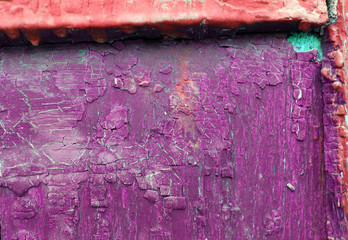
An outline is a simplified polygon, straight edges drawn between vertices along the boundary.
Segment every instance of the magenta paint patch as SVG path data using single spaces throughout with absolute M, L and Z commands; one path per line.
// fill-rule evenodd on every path
M 0 154 L 0 202 L 1 238 L 6 239 L 251 239 L 324 239 L 327 233 L 326 224 L 324 156 L 323 105 L 320 65 L 312 53 L 295 53 L 284 35 L 245 35 L 234 39 L 172 42 L 123 41 L 112 44 L 74 44 L 33 47 L 2 47 L 0 58 L 0 109 L 2 150 Z

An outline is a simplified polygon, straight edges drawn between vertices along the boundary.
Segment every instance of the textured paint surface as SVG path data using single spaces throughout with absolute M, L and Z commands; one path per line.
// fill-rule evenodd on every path
M 321 44 L 322 40 L 321 37 L 317 34 L 311 33 L 297 32 L 299 33 L 294 32 L 288 37 L 288 41 L 293 45 L 295 51 L 298 52 L 306 52 L 315 49 L 318 51 L 317 56 L 318 60 L 322 60 L 323 55 L 322 42 Z
M 331 24 L 328 28 L 326 39 L 326 51 L 325 53 L 326 59 L 323 63 L 322 74 L 327 86 L 331 86 L 325 94 L 330 101 L 330 110 L 327 112 L 328 118 L 335 126 L 328 135 L 330 144 L 327 145 L 325 150 L 327 158 L 325 158 L 327 175 L 327 183 L 328 195 L 330 199 L 331 205 L 327 214 L 329 224 L 332 225 L 328 233 L 329 237 L 333 237 L 344 236 L 346 240 L 348 237 L 347 228 L 348 206 L 348 163 L 347 159 L 348 155 L 348 118 L 347 111 L 348 87 L 347 83 L 348 79 L 348 72 L 347 68 L 348 58 L 347 45 L 348 34 L 347 15 L 348 5 L 346 0 L 338 0 L 329 2 L 331 6 L 330 14 Z M 345 209 L 343 214 L 342 207 Z
M 328 20 L 326 0 L 313 0 L 309 1 L 297 0 L 183 0 L 90 0 L 33 0 L 29 1 L 17 0 L 10 1 L 0 1 L 0 30 L 4 31 L 12 38 L 17 38 L 20 34 L 19 30 L 23 31 L 24 35 L 35 45 L 40 41 L 39 29 L 53 29 L 58 36 L 64 36 L 67 32 L 67 28 L 84 29 L 89 28 L 90 33 L 96 41 L 107 42 L 107 36 L 103 28 L 117 27 L 128 33 L 136 31 L 138 27 L 157 27 L 163 34 L 181 36 L 185 35 L 177 31 L 177 27 L 188 26 L 216 26 L 233 29 L 258 23 L 276 23 L 272 30 L 285 24 L 296 25 L 300 30 L 309 31 L 314 27 L 323 26 Z
M 324 160 L 323 102 L 330 101 L 322 98 L 322 86 L 319 63 L 315 61 L 316 51 L 296 53 L 284 35 L 240 35 L 233 39 L 221 39 L 197 41 L 146 42 L 141 40 L 118 42 L 111 44 L 74 44 L 34 47 L 2 47 L 0 54 L 0 122 L 1 126 L 0 177 L 0 222 L 2 239 L 325 239 L 327 235 Z

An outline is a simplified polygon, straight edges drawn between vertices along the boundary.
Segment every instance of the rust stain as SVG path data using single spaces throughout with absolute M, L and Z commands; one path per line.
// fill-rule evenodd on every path
M 180 69 L 181 74 L 177 81 L 175 85 L 176 90 L 175 93 L 179 99 L 176 107 L 179 113 L 180 113 L 177 121 L 180 127 L 184 132 L 185 136 L 194 134 L 194 118 L 193 114 L 194 108 L 194 95 L 193 93 L 197 92 L 197 88 L 194 86 L 194 82 L 192 81 L 190 72 L 189 71 L 189 63 L 186 58 L 190 52 L 185 48 L 184 54 L 181 58 Z
M 192 88 L 193 87 L 193 83 L 192 83 L 188 68 L 188 61 L 187 61 L 185 56 L 189 54 L 188 50 L 185 50 L 182 59 L 180 66 L 180 70 L 182 71 L 182 75 L 179 79 L 179 82 L 176 83 L 177 96 L 178 95 L 181 101 L 179 104 L 179 109 L 185 113 L 187 115 L 191 115 L 192 113 L 192 103 L 191 105 L 192 100 L 192 96 L 189 95 L 186 91 L 186 87 Z

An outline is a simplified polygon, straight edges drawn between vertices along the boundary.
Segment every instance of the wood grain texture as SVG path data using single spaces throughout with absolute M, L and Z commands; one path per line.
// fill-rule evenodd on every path
M 2 47 L 0 57 L 0 115 L 2 149 L 0 153 L 0 218 L 2 239 L 13 239 L 151 239 L 326 239 L 326 185 L 324 139 L 327 129 L 323 125 L 324 104 L 331 99 L 323 99 L 323 86 L 320 73 L 320 63 L 316 59 L 316 50 L 297 54 L 284 35 L 239 35 L 235 38 L 197 41 L 153 41 L 131 40 L 109 44 L 73 44 L 33 47 Z

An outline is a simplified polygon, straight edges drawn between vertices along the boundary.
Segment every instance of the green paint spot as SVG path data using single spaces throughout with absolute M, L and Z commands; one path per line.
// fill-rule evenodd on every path
M 345 116 L 345 123 L 347 127 L 348 125 L 348 115 L 347 113 Z M 344 105 L 346 112 L 348 113 L 348 110 L 346 106 Z
M 290 36 L 289 36 L 287 40 L 293 45 L 295 51 L 298 52 L 305 52 L 313 49 L 317 49 L 318 50 L 318 54 L 317 56 L 319 60 L 321 60 L 323 56 L 323 51 L 321 43 L 322 39 L 318 34 L 310 33 L 298 32 L 300 33 L 294 32 L 292 32 Z

